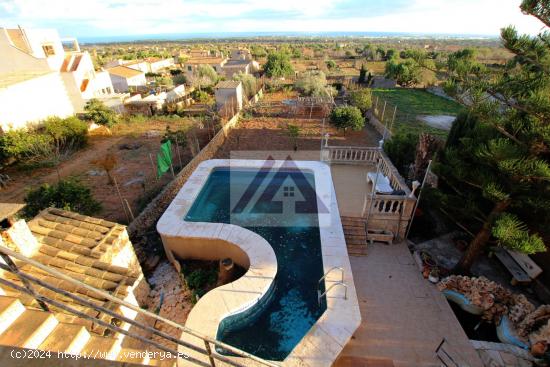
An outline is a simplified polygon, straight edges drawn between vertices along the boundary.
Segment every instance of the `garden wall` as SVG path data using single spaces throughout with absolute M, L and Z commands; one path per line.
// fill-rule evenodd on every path
M 131 239 L 142 235 L 149 231 L 156 223 L 175 197 L 181 188 L 199 164 L 208 159 L 212 159 L 220 147 L 223 145 L 231 130 L 236 126 L 240 116 L 239 112 L 227 121 L 214 137 L 176 176 L 147 206 L 129 225 L 127 229 Z M 250 100 L 249 104 L 253 104 L 259 100 L 263 95 L 263 91 L 261 90 Z
M 369 124 L 374 127 L 377 132 L 381 135 L 386 137 L 386 139 L 390 139 L 392 137 L 392 133 L 383 125 L 371 110 L 369 110 L 366 114 L 367 119 Z

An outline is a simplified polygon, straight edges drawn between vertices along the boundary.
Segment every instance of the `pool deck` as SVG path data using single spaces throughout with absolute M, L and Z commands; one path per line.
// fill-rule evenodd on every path
M 390 245 L 374 244 L 368 246 L 368 255 L 364 257 L 350 257 L 362 318 L 361 325 L 343 351 L 334 367 L 362 366 L 415 367 L 440 366 L 434 353 L 436 348 L 444 337 L 456 353 L 453 357 L 464 366 L 474 367 L 483 366 L 477 354 L 443 295 L 430 283 L 422 277 L 416 264 L 405 243 Z
M 246 274 L 234 282 L 214 289 L 200 299 L 189 315 L 185 326 L 215 339 L 220 322 L 227 316 L 241 312 L 253 306 L 268 292 L 277 272 L 277 261 L 271 246 L 262 238 L 249 230 L 232 224 L 188 222 L 183 219 L 194 202 L 212 170 L 218 167 L 247 168 L 258 168 L 265 166 L 266 162 L 257 160 L 209 160 L 200 164 L 172 202 L 157 224 L 168 258 L 177 268 L 178 264 L 174 256 L 211 259 L 231 257 L 235 262 L 248 269 Z M 327 211 L 319 211 L 318 216 L 324 272 L 328 274 L 324 281 L 326 289 L 340 280 L 341 273 L 329 271 L 334 267 L 343 267 L 344 281 L 347 286 L 347 298 L 342 287 L 333 288 L 327 295 L 327 309 L 285 360 L 279 364 L 283 366 L 331 366 L 360 324 L 361 318 L 350 262 L 348 256 L 334 189 L 329 166 L 317 161 L 292 161 L 289 166 L 314 173 L 318 207 L 327 207 Z M 184 333 L 181 339 L 202 348 L 203 341 Z M 180 348 L 180 352 L 206 362 L 206 358 L 188 349 Z M 286 167 L 290 162 L 280 161 L 271 161 L 274 169 Z M 247 365 L 259 365 L 249 360 L 235 359 L 240 363 Z M 187 365 L 183 359 L 178 359 L 178 366 Z

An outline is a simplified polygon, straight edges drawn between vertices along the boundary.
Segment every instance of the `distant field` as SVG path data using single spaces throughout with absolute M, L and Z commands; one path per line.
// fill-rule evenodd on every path
M 384 61 L 367 61 L 366 64 L 367 69 L 375 75 L 384 75 L 386 62 Z
M 392 130 L 393 133 L 406 132 L 416 133 L 427 132 L 446 138 L 447 131 L 432 127 L 417 119 L 417 115 L 456 115 L 463 110 L 462 106 L 455 102 L 432 94 L 420 89 L 413 89 L 398 88 L 394 89 L 377 89 L 373 90 L 373 95 L 378 97 L 378 108 L 381 112 L 384 101 L 387 101 L 385 117 L 384 121 L 391 121 L 394 109 L 397 104 L 396 118 Z M 373 104 L 376 100 L 377 99 L 373 99 Z

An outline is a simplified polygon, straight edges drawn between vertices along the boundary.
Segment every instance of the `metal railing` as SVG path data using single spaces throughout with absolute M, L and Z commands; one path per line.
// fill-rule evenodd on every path
M 347 290 L 348 288 L 344 281 L 344 268 L 339 266 L 334 266 L 325 272 L 325 274 L 319 279 L 318 284 L 317 292 L 318 296 L 318 302 L 320 305 L 322 297 L 326 295 L 332 288 L 339 285 L 344 286 L 345 290 L 344 300 L 345 299 L 347 299 Z M 328 275 L 335 270 L 340 270 L 341 274 L 341 280 L 334 283 L 323 292 L 321 290 L 321 282 L 325 280 Z
M 0 244 L 0 257 L 4 260 L 3 264 L 0 260 L 0 269 L 12 273 L 21 280 L 22 286 L 0 277 L 0 284 L 5 285 L 27 295 L 33 297 L 44 311 L 48 311 L 52 306 L 101 326 L 114 332 L 120 333 L 175 356 L 180 356 L 184 354 L 145 337 L 137 335 L 109 322 L 105 321 L 97 316 L 91 316 L 83 311 L 58 300 L 46 296 L 35 290 L 34 285 L 61 295 L 80 305 L 108 315 L 121 321 L 158 336 L 175 344 L 198 353 L 208 358 L 208 363 L 188 355 L 184 355 L 185 360 L 201 366 L 210 366 L 214 367 L 217 360 L 236 367 L 246 366 L 234 360 L 212 351 L 211 344 L 231 353 L 236 356 L 250 360 L 264 366 L 276 367 L 280 365 L 263 359 L 224 343 L 132 304 L 113 296 L 107 292 L 93 287 L 87 284 L 72 278 L 63 273 L 24 256 Z M 132 310 L 138 313 L 176 328 L 187 334 L 202 340 L 204 344 L 204 349 L 190 343 L 171 336 L 157 329 L 124 316 L 108 308 L 98 305 L 83 297 L 59 288 L 20 270 L 13 259 L 36 268 L 56 278 L 70 283 L 81 289 L 89 291 L 114 303 Z

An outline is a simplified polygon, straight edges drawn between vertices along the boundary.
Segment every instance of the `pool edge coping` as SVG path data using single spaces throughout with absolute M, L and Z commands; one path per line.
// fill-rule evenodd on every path
M 157 223 L 157 229 L 161 236 L 169 260 L 176 261 L 166 238 L 197 238 L 223 240 L 231 243 L 242 249 L 250 259 L 251 267 L 244 276 L 236 281 L 214 289 L 203 296 L 192 309 L 185 326 L 216 339 L 219 323 L 227 316 L 241 312 L 256 304 L 270 289 L 277 270 L 277 263 L 275 255 L 269 243 L 260 236 L 244 228 L 235 225 L 218 223 L 188 222 L 183 219 L 193 204 L 214 168 L 224 167 L 241 168 L 259 168 L 265 166 L 266 160 L 242 160 L 216 159 L 202 162 L 195 170 Z M 344 288 L 334 287 L 327 295 L 327 309 L 287 357 L 280 364 L 286 366 L 331 366 L 362 321 L 335 193 L 330 168 L 327 164 L 317 161 L 292 161 L 292 167 L 313 171 L 318 199 L 329 209 L 328 213 L 319 213 L 319 220 L 323 268 L 325 273 L 333 267 L 342 267 L 344 271 L 344 281 L 347 286 L 347 299 L 344 299 Z M 237 297 L 228 292 L 242 286 L 251 288 L 262 293 L 255 296 L 244 296 L 242 292 Z M 332 271 L 325 279 L 326 289 L 340 280 L 341 273 Z M 184 333 L 181 339 L 203 348 L 204 344 L 201 340 Z M 262 274 L 262 281 L 256 284 L 250 279 L 238 282 L 248 275 L 252 268 L 253 275 Z M 180 348 L 180 352 L 189 354 L 196 358 L 207 361 L 203 355 Z M 282 168 L 286 161 L 273 161 L 273 168 Z M 252 361 L 236 358 L 240 363 L 255 365 Z

